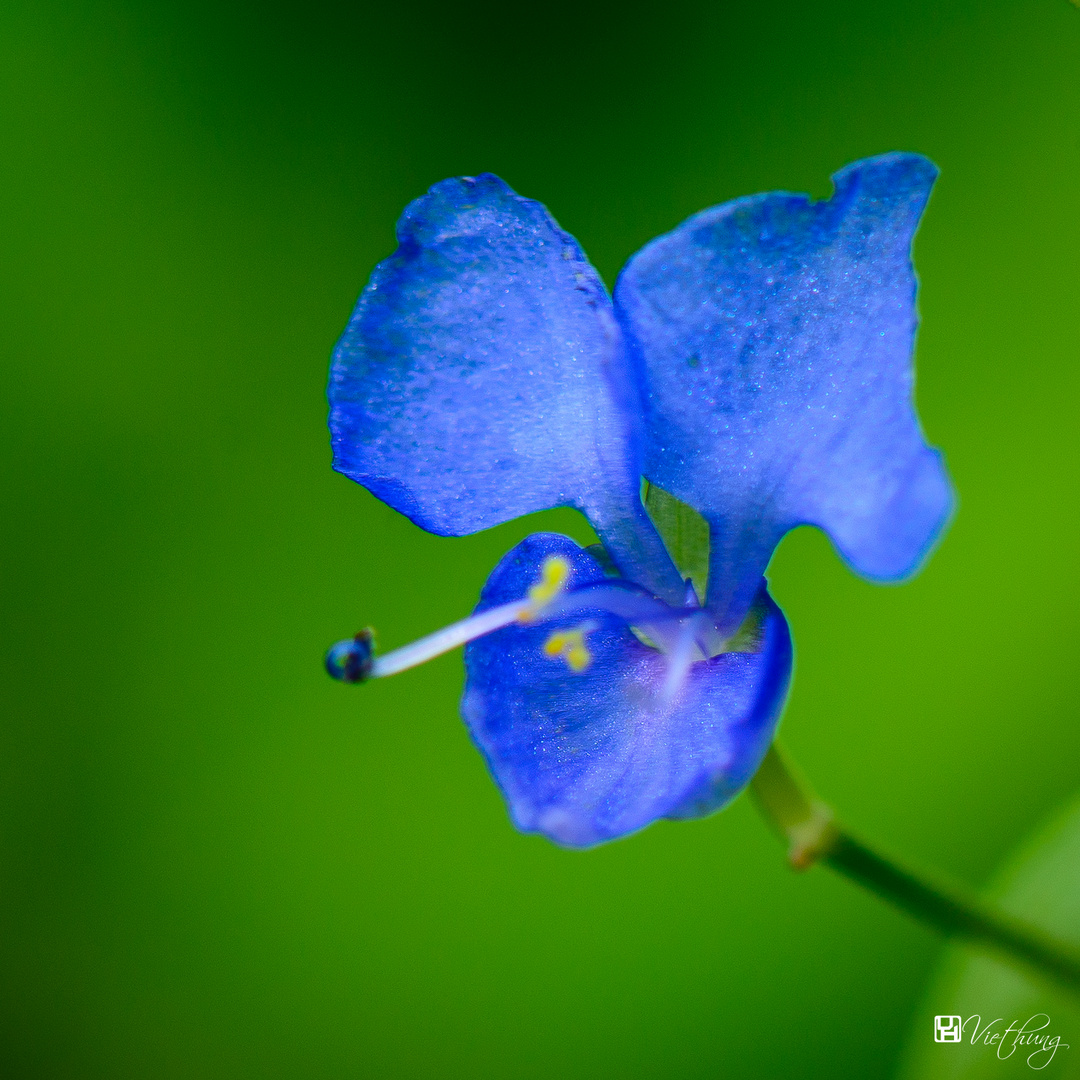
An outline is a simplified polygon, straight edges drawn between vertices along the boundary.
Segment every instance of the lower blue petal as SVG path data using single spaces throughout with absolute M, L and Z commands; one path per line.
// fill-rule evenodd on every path
M 546 656 L 542 648 L 553 631 L 575 628 L 587 620 L 581 615 L 531 626 L 512 626 L 470 643 L 465 654 L 467 678 L 461 713 L 507 801 L 514 823 L 525 832 L 540 832 L 563 846 L 586 847 L 631 833 L 662 817 L 692 817 L 708 813 L 728 803 L 749 781 L 772 740 L 790 678 L 793 651 L 785 618 L 766 592 L 763 581 L 759 597 L 760 629 L 755 652 L 730 652 L 693 664 L 682 688 L 665 702 L 663 692 L 671 660 L 664 654 L 642 643 L 622 620 L 601 612 L 589 613 L 586 641 L 593 660 L 585 671 L 574 673 L 562 659 Z M 570 589 L 605 580 L 601 566 L 572 540 L 556 534 L 533 534 L 506 555 L 487 582 L 477 611 L 521 597 L 538 578 L 543 560 L 552 554 L 565 558 L 571 568 Z

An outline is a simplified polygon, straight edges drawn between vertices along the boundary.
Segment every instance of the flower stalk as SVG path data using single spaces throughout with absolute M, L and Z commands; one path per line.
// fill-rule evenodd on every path
M 789 764 L 783 751 L 774 742 L 750 786 L 761 813 L 789 844 L 789 862 L 795 870 L 806 870 L 819 861 L 947 937 L 986 947 L 1003 959 L 1023 967 L 1073 993 L 1080 996 L 1080 952 L 1032 926 L 990 906 L 962 887 L 911 869 L 874 849 L 849 831 Z

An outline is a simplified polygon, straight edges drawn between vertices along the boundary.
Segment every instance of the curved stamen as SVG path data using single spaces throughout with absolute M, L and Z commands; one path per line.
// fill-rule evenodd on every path
M 364 631 L 355 638 L 336 643 L 327 653 L 326 668 L 333 677 L 352 683 L 392 675 L 421 664 L 470 641 L 516 623 L 533 624 L 580 613 L 601 612 L 613 615 L 629 624 L 642 626 L 664 651 L 671 653 L 679 671 L 705 655 L 697 643 L 700 615 L 689 615 L 686 608 L 674 608 L 627 582 L 609 581 L 569 591 L 564 588 L 569 576 L 569 567 L 565 560 L 555 555 L 544 560 L 540 581 L 529 589 L 527 598 L 490 608 L 454 623 L 378 658 L 374 654 L 371 631 Z M 573 656 L 579 661 L 588 651 L 572 650 Z M 576 666 L 569 653 L 564 655 L 572 667 Z M 677 678 L 679 686 L 685 677 L 685 670 Z
M 353 639 L 341 641 L 332 646 L 326 657 L 326 669 L 331 676 L 346 682 L 354 683 L 391 675 L 421 664 L 470 641 L 517 622 L 528 622 L 537 619 L 562 592 L 569 575 L 569 567 L 565 559 L 554 556 L 544 560 L 540 582 L 530 588 L 528 599 L 507 603 L 470 616 L 380 657 L 374 657 L 371 631 L 363 631 Z

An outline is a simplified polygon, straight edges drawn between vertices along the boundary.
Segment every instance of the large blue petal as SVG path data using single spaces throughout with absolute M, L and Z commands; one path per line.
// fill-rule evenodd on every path
M 584 847 L 630 833 L 659 818 L 698 816 L 723 806 L 748 782 L 771 742 L 791 671 L 791 643 L 785 619 L 761 586 L 761 633 L 756 652 L 727 653 L 693 665 L 681 691 L 665 703 L 663 693 L 669 658 L 642 643 L 622 621 L 599 612 L 588 616 L 596 625 L 586 639 L 594 660 L 584 672 L 573 673 L 562 660 L 545 657 L 542 647 L 552 630 L 580 625 L 584 616 L 533 626 L 513 626 L 471 643 L 466 650 L 467 681 L 461 712 L 508 803 L 514 823 L 524 831 L 539 832 L 565 846 Z M 538 577 L 544 557 L 558 554 L 570 563 L 572 588 L 605 580 L 601 567 L 569 538 L 553 534 L 533 534 L 507 554 L 486 583 L 478 610 L 521 597 Z
M 728 629 L 738 625 L 779 538 L 797 523 L 815 524 L 828 532 L 848 565 L 867 578 L 893 581 L 915 570 L 951 514 L 952 494 L 940 455 L 925 444 L 913 407 L 912 352 L 917 321 L 910 244 L 937 172 L 931 162 L 914 154 L 889 154 L 855 163 L 836 174 L 833 198 L 815 204 L 807 196 L 778 192 L 743 198 L 696 215 L 631 258 L 615 289 L 615 305 L 647 388 L 645 476 L 703 513 L 711 527 L 709 605 Z
M 334 354 L 329 389 L 334 466 L 427 530 L 444 535 L 463 535 L 545 508 L 568 504 L 584 511 L 625 573 L 663 595 L 677 595 L 682 586 L 639 502 L 640 464 L 632 436 L 639 406 L 626 380 L 623 345 L 606 290 L 573 237 L 561 230 L 541 204 L 518 196 L 496 176 L 444 180 L 407 208 L 398 225 L 399 249 L 377 267 Z

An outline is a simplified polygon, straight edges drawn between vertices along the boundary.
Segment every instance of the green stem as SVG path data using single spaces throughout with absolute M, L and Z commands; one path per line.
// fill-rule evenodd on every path
M 1005 959 L 1019 963 L 1075 993 L 1080 995 L 1080 954 L 1070 946 L 1045 935 L 1041 931 L 988 906 L 958 886 L 937 881 L 894 862 L 851 834 L 790 766 L 776 744 L 769 751 L 750 787 L 764 815 L 789 843 L 789 860 L 794 869 L 806 869 L 820 861 L 945 935 L 988 947 Z

